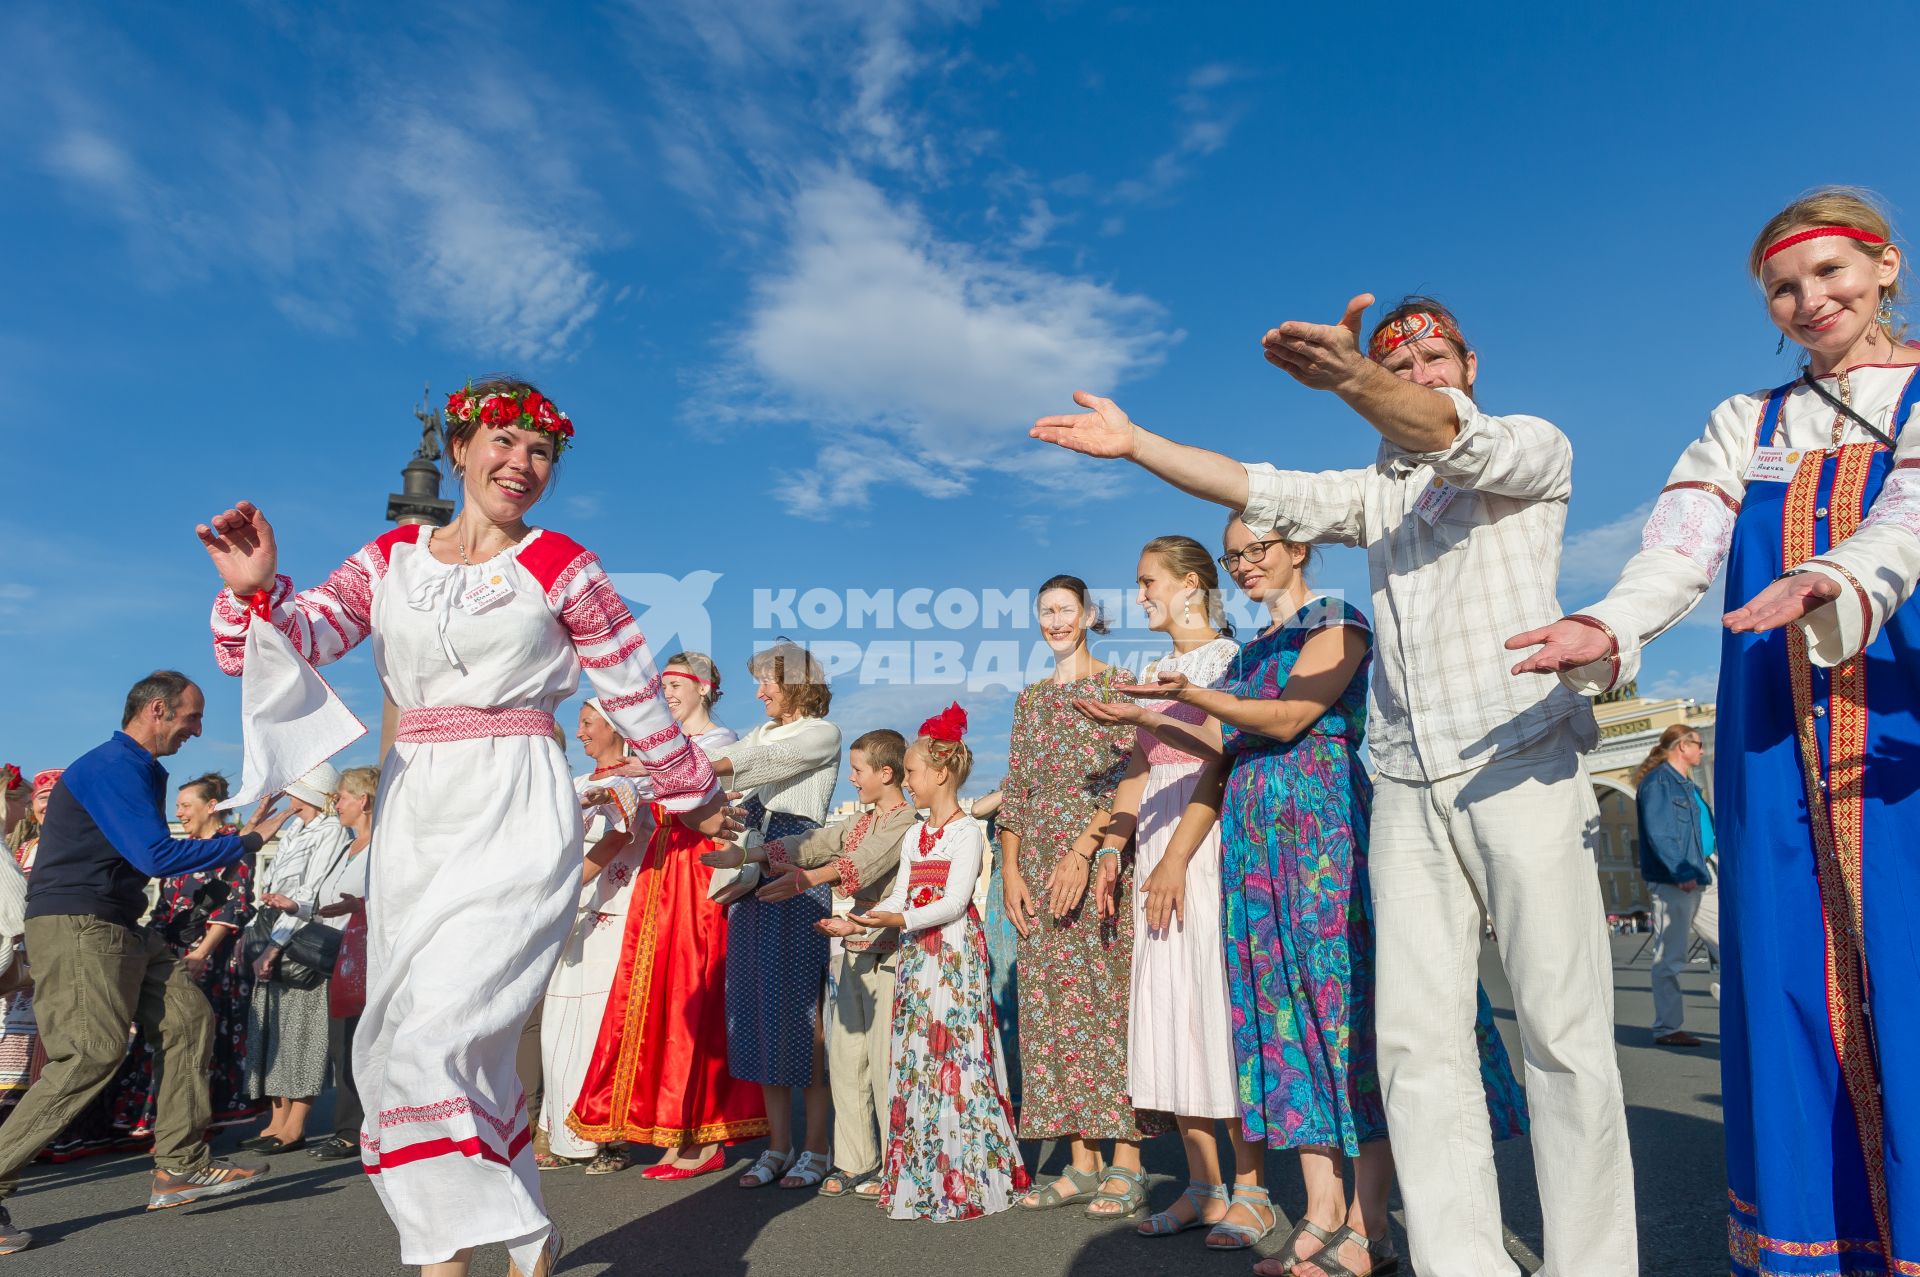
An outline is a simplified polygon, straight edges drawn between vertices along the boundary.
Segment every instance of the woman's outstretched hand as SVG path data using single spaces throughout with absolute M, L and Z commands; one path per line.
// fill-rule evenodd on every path
M 1125 458 L 1133 455 L 1136 428 L 1126 413 L 1113 401 L 1085 391 L 1076 391 L 1073 396 L 1074 402 L 1091 411 L 1078 414 L 1059 414 L 1040 418 L 1030 431 L 1030 437 L 1095 457 L 1106 458 Z
M 1606 657 L 1612 648 L 1606 632 L 1591 625 L 1564 618 L 1547 626 L 1517 635 L 1507 640 L 1504 645 L 1508 650 L 1519 651 L 1535 647 L 1540 648 L 1511 668 L 1511 673 L 1556 673 L 1581 667 Z
M 1834 601 L 1842 592 L 1839 583 L 1824 575 L 1807 572 L 1775 580 L 1741 608 L 1726 613 L 1723 618 L 1724 628 L 1736 633 L 1760 633 L 1770 631 L 1803 618 L 1813 611 Z
M 242 501 L 196 527 L 196 533 L 225 584 L 237 598 L 273 589 L 277 568 L 277 548 L 272 527 L 262 512 L 249 502 Z

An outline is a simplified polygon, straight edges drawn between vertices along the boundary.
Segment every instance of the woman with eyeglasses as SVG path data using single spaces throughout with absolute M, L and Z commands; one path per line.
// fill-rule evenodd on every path
M 1248 1144 L 1298 1151 L 1308 1205 L 1287 1236 L 1253 1271 L 1261 1277 L 1397 1273 L 1400 1263 L 1388 1239 L 1387 1200 L 1394 1176 L 1373 1031 L 1374 933 L 1366 863 L 1373 788 L 1360 761 L 1373 635 L 1365 617 L 1344 600 L 1314 594 L 1303 575 L 1312 547 L 1254 534 L 1236 516 L 1226 527 L 1220 563 L 1252 600 L 1266 605 L 1273 623 L 1241 648 L 1218 691 L 1176 674 L 1161 674 L 1155 692 L 1218 720 L 1228 768 L 1223 791 L 1197 791 L 1188 819 L 1206 820 L 1209 803 L 1220 813 L 1226 966 L 1241 1130 Z M 1496 1139 L 1525 1130 L 1524 1103 L 1482 989 L 1476 1024 L 1482 1080 Z M 1246 1188 L 1261 1184 L 1264 1159 L 1255 1158 L 1241 1179 Z M 1344 1177 L 1347 1162 L 1354 1164 L 1350 1195 Z

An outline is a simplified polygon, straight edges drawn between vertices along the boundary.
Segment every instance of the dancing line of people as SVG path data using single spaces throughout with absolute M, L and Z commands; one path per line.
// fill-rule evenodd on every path
M 1727 572 L 1718 775 L 1731 1270 L 1737 1274 L 1920 1272 L 1920 1200 L 1898 1152 L 1914 1091 L 1886 1066 L 1916 1029 L 1902 820 L 1912 789 L 1899 765 L 1920 743 L 1914 623 L 1901 608 L 1920 573 L 1920 453 L 1904 432 L 1920 390 L 1920 356 L 1897 328 L 1902 255 L 1871 199 L 1836 188 L 1796 200 L 1763 227 L 1749 261 L 1780 334 L 1807 355 L 1795 382 L 1724 402 L 1678 463 L 1616 588 L 1585 611 L 1563 615 L 1555 588 L 1572 483 L 1572 442 L 1545 419 L 1482 409 L 1479 357 L 1444 304 L 1419 296 L 1389 308 L 1362 338 L 1366 294 L 1334 325 L 1289 322 L 1265 334 L 1264 357 L 1305 387 L 1336 394 L 1380 436 L 1371 464 L 1318 474 L 1238 461 L 1150 432 L 1097 394 L 1032 427 L 1036 440 L 1140 468 L 1228 512 L 1217 555 L 1190 536 L 1154 537 L 1136 560 L 1139 599 L 1169 653 L 1137 674 L 1095 659 L 1102 621 L 1079 577 L 1051 577 L 1036 598 L 1054 673 L 1019 694 L 990 850 L 959 796 L 973 762 L 959 705 L 913 732 L 866 732 L 845 753 L 861 813 L 825 824 L 842 750 L 825 672 L 796 644 L 757 653 L 750 668 L 766 720 L 738 740 L 712 719 L 721 673 L 698 652 L 659 666 L 591 551 L 527 520 L 574 436 L 573 423 L 528 382 L 493 377 L 450 397 L 447 434 L 464 501 L 446 529 L 399 528 L 368 543 L 319 587 L 295 592 L 263 512 L 242 501 L 197 529 L 224 586 L 212 615 L 218 664 L 249 681 L 248 740 L 312 748 L 312 724 L 272 709 L 365 638 L 400 720 L 363 847 L 366 993 L 351 1053 L 360 1158 L 399 1231 L 404 1262 L 464 1275 L 478 1246 L 501 1242 L 522 1277 L 549 1274 L 562 1246 L 539 1193 L 541 1167 L 619 1171 L 635 1143 L 667 1150 L 647 1173 L 671 1180 L 719 1171 L 726 1143 L 768 1139 L 738 1183 L 868 1198 L 892 1217 L 943 1220 L 1076 1206 L 1096 1221 L 1146 1213 L 1141 1141 L 1177 1130 L 1190 1182 L 1135 1229 L 1146 1239 L 1202 1230 L 1210 1250 L 1268 1249 L 1261 1277 L 1356 1277 L 1400 1271 L 1385 1212 L 1398 1182 L 1412 1264 L 1426 1277 L 1517 1272 L 1504 1248 L 1492 1144 L 1531 1135 L 1550 1273 L 1636 1274 L 1639 1264 L 1632 1167 L 1613 1031 L 1612 967 L 1592 849 L 1598 815 L 1583 756 L 1598 740 L 1590 700 L 1631 677 L 1643 651 Z M 0 1132 L 0 1187 L 111 1080 L 102 1026 L 138 1023 L 160 1055 L 154 1206 L 243 1188 L 259 1170 L 209 1159 L 207 1100 L 182 1078 L 207 1057 L 211 1018 L 187 971 L 213 963 L 222 938 L 180 957 L 137 921 L 136 884 L 245 862 L 271 828 L 173 840 L 159 820 L 159 763 L 199 728 L 199 689 L 141 686 L 119 734 L 51 782 L 23 926 L 39 1004 L 93 1008 L 89 1027 L 46 1032 L 47 1067 Z M 1317 544 L 1367 551 L 1372 616 L 1307 584 Z M 1477 966 L 1489 929 L 1513 994 L 1525 1094 L 1493 1024 Z M 593 692 L 577 728 L 594 770 L 569 777 L 552 715 L 585 673 Z M 1283 1222 L 1264 1179 L 1267 1150 L 1297 1150 L 1307 1210 Z M 268 1068 L 278 1138 L 298 1137 L 312 1075 Z M 1220 568 L 1269 613 L 1243 645 L 1222 616 Z M 1066 1140 L 1062 1172 L 1032 1182 L 1019 1141 Z M 270 890 L 284 927 L 320 906 Z M 313 1013 L 282 1014 L 281 1038 L 311 1038 Z

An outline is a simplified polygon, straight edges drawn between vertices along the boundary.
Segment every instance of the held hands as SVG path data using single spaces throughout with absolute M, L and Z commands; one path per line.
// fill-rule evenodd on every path
M 904 929 L 905 923 L 903 915 L 896 912 L 875 910 L 864 913 L 855 913 L 848 915 L 849 920 L 863 927 L 877 929 Z
M 1267 332 L 1261 340 L 1265 358 L 1308 388 L 1339 392 L 1363 375 L 1370 364 L 1360 347 L 1360 332 L 1363 313 L 1376 301 L 1372 293 L 1352 297 L 1341 320 L 1331 326 L 1291 320 Z
M 1077 711 L 1084 717 L 1095 723 L 1105 725 L 1142 725 L 1148 720 L 1149 714 L 1145 707 L 1131 702 L 1110 702 L 1079 698 L 1072 702 Z
M 1177 671 L 1170 670 L 1157 673 L 1155 682 L 1150 684 L 1114 684 L 1114 690 L 1122 695 L 1169 700 L 1181 703 L 1188 703 L 1196 689 L 1185 675 Z M 1121 719 L 1116 721 L 1142 722 L 1147 718 L 1148 710 L 1133 704 L 1132 709 L 1139 711 L 1139 716 Z
M 1088 455 L 1101 458 L 1128 458 L 1134 454 L 1137 428 L 1124 411 L 1113 401 L 1085 391 L 1076 391 L 1073 396 L 1074 402 L 1091 411 L 1077 414 L 1059 414 L 1040 418 L 1030 430 L 1030 437 Z
M 1524 673 L 1556 673 L 1577 668 L 1605 658 L 1612 649 L 1607 633 L 1594 626 L 1564 618 L 1547 626 L 1514 636 L 1503 645 L 1509 650 L 1517 651 L 1536 646 L 1541 648 L 1516 664 L 1510 672 L 1516 675 Z
M 1839 583 L 1820 573 L 1805 572 L 1775 580 L 1744 606 L 1724 615 L 1723 622 L 1726 629 L 1735 633 L 1764 633 L 1801 619 L 1838 598 L 1842 591 Z
M 1026 938 L 1038 922 L 1039 915 L 1029 888 L 1020 873 L 1010 865 L 1003 870 L 1002 881 L 1002 898 L 1008 917 L 1021 937 Z
M 196 533 L 225 584 L 235 596 L 244 600 L 249 595 L 274 588 L 277 565 L 277 549 L 273 529 L 262 512 L 249 502 L 242 501 L 196 527 Z

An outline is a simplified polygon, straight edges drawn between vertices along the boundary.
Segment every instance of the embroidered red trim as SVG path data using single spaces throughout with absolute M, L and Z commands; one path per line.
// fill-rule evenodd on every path
M 515 736 L 550 736 L 557 726 L 553 716 L 543 711 L 521 708 L 489 708 L 450 706 L 402 710 L 398 717 L 396 741 L 408 743 L 443 743 L 462 740 Z
M 1701 490 L 1717 498 L 1733 512 L 1738 513 L 1742 503 L 1714 483 L 1703 481 L 1679 481 L 1666 485 L 1662 493 L 1679 490 Z

